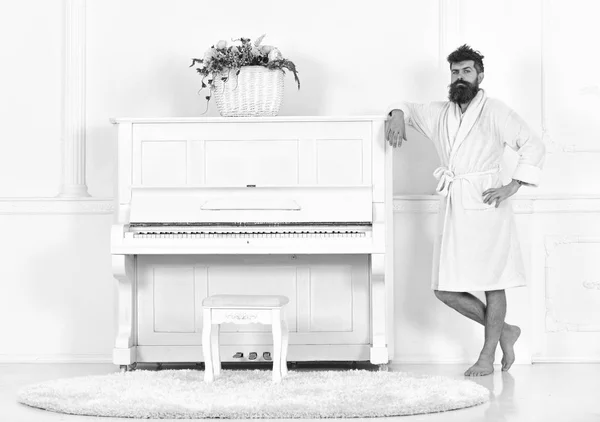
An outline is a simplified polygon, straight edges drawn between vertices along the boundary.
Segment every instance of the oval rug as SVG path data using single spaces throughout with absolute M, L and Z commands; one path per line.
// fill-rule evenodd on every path
M 270 370 L 223 370 L 222 375 L 211 384 L 203 383 L 204 371 L 189 370 L 138 371 L 62 379 L 27 386 L 18 392 L 18 401 L 33 407 L 70 414 L 113 417 L 146 418 L 213 418 L 242 419 L 259 418 L 267 419 L 302 418 L 343 418 L 397 416 L 447 411 L 481 404 L 489 400 L 489 390 L 471 381 L 438 376 L 420 376 L 406 373 L 358 370 L 342 371 L 291 371 L 281 384 L 272 384 Z

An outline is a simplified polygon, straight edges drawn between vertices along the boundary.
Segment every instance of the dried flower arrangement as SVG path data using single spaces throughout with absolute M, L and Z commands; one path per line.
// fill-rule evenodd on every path
M 279 49 L 270 45 L 260 45 L 266 34 L 256 39 L 253 44 L 249 38 L 241 38 L 232 40 L 233 44 L 229 46 L 226 40 L 221 40 L 206 51 L 202 59 L 194 58 L 190 66 L 199 65 L 196 69 L 202 77 L 202 86 L 200 91 L 208 87 L 209 93 L 206 97 L 207 105 L 211 98 L 216 78 L 221 78 L 222 82 L 227 82 L 231 76 L 237 77 L 244 66 L 263 66 L 272 70 L 278 69 L 285 73 L 285 68 L 293 73 L 299 90 L 300 84 L 295 63 L 283 57 Z

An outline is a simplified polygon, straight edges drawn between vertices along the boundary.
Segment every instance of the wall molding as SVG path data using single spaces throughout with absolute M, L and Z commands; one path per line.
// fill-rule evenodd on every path
M 600 146 L 599 148 L 584 146 L 580 146 L 573 144 L 561 144 L 556 142 L 551 139 L 548 134 L 548 142 L 552 146 L 552 150 L 549 150 L 549 152 L 574 153 L 600 153 Z
M 591 290 L 600 290 L 600 280 L 584 280 L 584 282 L 582 284 L 584 288 Z
M 439 8 L 439 67 L 446 70 L 448 65 L 446 59 L 449 52 L 459 46 L 458 41 L 460 25 L 460 0 L 439 0 L 438 6 Z
M 554 254 L 559 248 L 576 244 L 600 244 L 600 236 L 572 235 L 549 235 L 544 237 L 544 245 L 546 254 L 545 261 L 545 326 L 546 332 L 554 333 L 561 332 L 600 332 L 600 324 L 596 323 L 573 323 L 566 321 L 560 320 L 555 313 L 555 307 L 554 297 L 549 295 L 551 285 L 556 285 L 561 282 L 555 278 L 556 264 L 557 263 L 553 262 Z M 596 281 L 584 280 L 581 287 L 588 289 L 597 289 L 600 284 Z
M 65 26 L 64 54 L 63 99 L 64 104 L 63 115 L 62 164 L 62 176 L 59 197 L 74 198 L 90 197 L 86 183 L 86 43 L 86 0 L 64 0 Z
M 62 198 L 58 197 L 54 198 L 41 198 L 0 198 L 0 215 L 44 215 L 67 214 L 112 214 L 114 211 L 114 202 L 112 198 Z
M 546 19 L 546 15 L 544 3 L 544 0 L 540 0 L 540 45 L 540 81 L 541 85 L 540 96 L 541 126 L 541 133 L 543 142 L 548 147 L 547 152 L 555 152 L 560 149 L 558 144 L 553 141 L 549 134 L 547 127 L 547 110 L 546 87 L 546 66 L 547 50 L 546 27 L 545 21 Z
M 550 213 L 600 213 L 600 195 L 578 196 L 564 196 L 551 195 L 547 196 L 522 196 L 512 199 L 513 211 L 517 214 Z M 399 195 L 394 196 L 393 213 L 422 213 L 426 214 L 431 213 L 436 214 L 439 210 L 441 197 L 434 195 Z
M 111 214 L 115 211 L 113 198 L 92 198 L 32 197 L 30 198 L 0 198 L 0 214 Z M 514 214 L 555 213 L 600 213 L 600 195 L 592 195 L 588 196 L 542 196 L 520 197 L 512 199 Z M 437 214 L 439 210 L 441 197 L 434 195 L 395 195 L 393 201 L 393 213 L 404 213 Z

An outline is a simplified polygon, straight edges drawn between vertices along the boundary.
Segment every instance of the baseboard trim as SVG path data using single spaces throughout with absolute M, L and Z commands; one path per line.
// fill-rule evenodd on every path
M 0 355 L 0 364 L 13 363 L 11 364 L 26 363 L 28 364 L 33 363 L 44 363 L 42 364 L 55 363 L 112 363 L 112 355 L 108 354 L 58 354 L 54 355 Z
M 428 358 L 422 358 L 417 357 L 413 358 L 394 359 L 390 361 L 389 365 L 393 367 L 395 365 L 452 365 L 473 365 L 476 359 L 476 356 L 472 359 L 458 358 L 446 358 L 440 359 Z M 528 360 L 524 358 L 518 359 L 518 357 L 514 364 L 521 365 L 528 365 L 532 364 L 532 360 Z M 495 363 L 499 364 L 499 359 L 497 359 Z
M 535 364 L 543 363 L 544 364 L 595 364 L 600 363 L 600 358 L 596 357 L 534 357 L 532 363 Z
M 113 364 L 112 355 L 108 354 L 89 355 L 85 354 L 62 354 L 60 355 L 0 355 L 0 364 L 29 364 L 33 363 L 50 364 L 56 363 L 77 364 L 81 363 L 100 364 Z M 600 358 L 594 357 L 579 357 L 575 358 L 555 357 L 534 357 L 531 361 L 521 360 L 515 362 L 516 365 L 545 364 L 594 364 L 600 363 Z M 461 359 L 416 359 L 391 360 L 388 365 L 390 368 L 394 368 L 406 365 L 463 365 L 472 364 L 472 361 Z

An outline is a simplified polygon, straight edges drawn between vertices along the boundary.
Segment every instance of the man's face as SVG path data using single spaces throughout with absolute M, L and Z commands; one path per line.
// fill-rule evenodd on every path
M 469 102 L 474 98 L 478 91 L 480 82 L 483 80 L 483 73 L 478 73 L 472 60 L 469 60 L 451 64 L 451 83 L 449 87 L 449 97 L 450 101 L 460 104 L 464 104 Z

